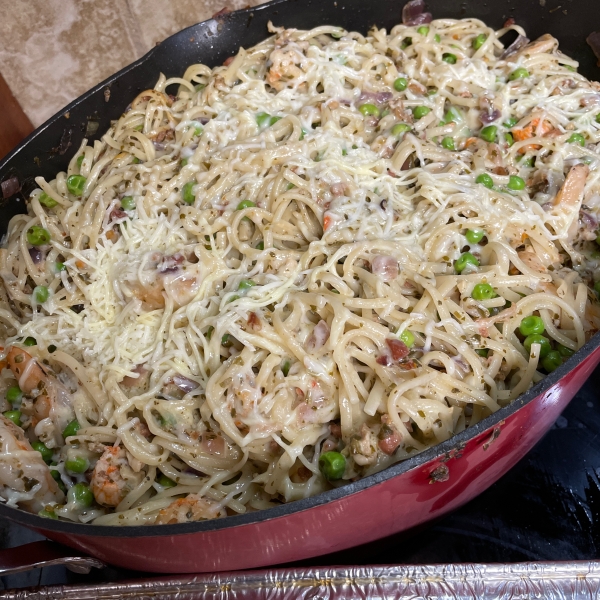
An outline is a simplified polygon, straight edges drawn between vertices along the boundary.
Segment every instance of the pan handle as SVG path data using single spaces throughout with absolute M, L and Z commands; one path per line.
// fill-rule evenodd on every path
M 92 567 L 102 568 L 106 565 L 93 557 L 81 556 L 74 550 L 50 541 L 38 541 L 16 547 L 0 550 L 0 576 L 8 575 L 43 567 L 58 565 L 63 565 L 74 572 L 88 574 Z

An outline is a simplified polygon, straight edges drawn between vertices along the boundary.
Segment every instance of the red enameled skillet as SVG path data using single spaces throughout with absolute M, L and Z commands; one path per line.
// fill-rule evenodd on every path
M 600 361 L 600 336 L 596 336 L 556 371 L 510 405 L 448 441 L 380 473 L 321 495 L 260 512 L 189 524 L 139 527 L 104 527 L 53 521 L 0 505 L 0 514 L 58 541 L 110 563 L 132 569 L 168 573 L 238 570 L 288 562 L 337 551 L 415 527 L 460 506 L 490 486 L 528 452 L 549 428 Z M 8 200 L 0 212 L 0 224 L 4 231 L 11 216 L 22 211 L 35 174 L 49 177 L 66 167 L 69 157 L 85 135 L 94 140 L 108 128 L 110 120 L 119 116 L 139 91 L 153 86 L 160 71 L 167 76 L 180 75 L 190 63 L 220 64 L 241 46 L 248 47 L 267 37 L 267 23 L 306 29 L 322 24 L 338 25 L 365 33 L 372 24 L 388 28 L 401 21 L 402 3 L 385 0 L 276 0 L 266 5 L 218 17 L 187 29 L 166 40 L 143 57 L 72 103 L 33 133 L 0 164 L 0 182 L 17 177 L 23 188 Z M 580 61 L 580 72 L 592 79 L 600 79 L 600 71 L 584 39 L 595 28 L 600 30 L 600 2 L 596 0 L 571 0 L 559 8 L 560 0 L 428 0 L 428 8 L 436 18 L 473 16 L 499 29 L 510 16 L 526 29 L 532 39 L 548 31 L 561 41 L 561 50 Z

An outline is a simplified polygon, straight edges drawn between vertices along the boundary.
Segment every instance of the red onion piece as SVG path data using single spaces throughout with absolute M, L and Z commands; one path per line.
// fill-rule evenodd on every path
M 128 387 L 134 387 L 140 385 L 143 379 L 143 377 L 148 371 L 141 365 L 137 365 L 131 372 L 136 373 L 140 376 L 136 378 L 128 376 L 124 377 L 122 381 L 121 380 L 121 385 Z
M 504 51 L 500 56 L 500 60 L 505 60 L 509 57 L 514 54 L 530 42 L 530 41 L 526 36 L 518 35 L 514 42 L 507 48 Z
M 362 104 L 366 102 L 370 102 L 375 104 L 380 105 L 390 101 L 394 95 L 390 92 L 372 92 L 362 91 L 360 96 L 358 100 L 358 105 Z
M 482 112 L 480 115 L 480 119 L 483 124 L 487 125 L 499 119 L 501 115 L 501 111 L 495 109 L 490 112 Z
M 157 266 L 157 270 L 162 274 L 178 272 L 181 264 L 184 262 L 185 258 L 181 253 L 177 253 L 171 256 L 164 256 Z
M 21 188 L 21 184 L 16 176 L 12 176 L 4 181 L 0 184 L 3 199 L 7 199 L 17 193 Z
M 594 216 L 584 211 L 580 211 L 580 219 L 582 226 L 586 229 L 590 231 L 594 231 L 595 232 L 598 228 L 598 222 Z
M 402 12 L 402 23 L 409 26 L 419 25 L 429 23 L 432 21 L 432 17 L 431 13 L 424 12 L 426 7 L 424 0 L 412 0 L 404 5 Z
M 182 391 L 186 393 L 189 393 L 199 387 L 199 383 L 181 375 L 175 375 L 172 379 L 175 386 Z
M 37 247 L 31 247 L 33 248 L 29 248 L 29 253 L 33 263 L 37 265 L 38 264 L 43 261 L 43 255 L 42 250 L 41 250 Z

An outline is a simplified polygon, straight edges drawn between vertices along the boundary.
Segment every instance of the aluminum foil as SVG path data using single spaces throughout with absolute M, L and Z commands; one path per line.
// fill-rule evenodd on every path
M 256 600 L 290 600 L 294 599 L 327 600 L 367 599 L 458 600 L 511 600 L 537 598 L 546 600 L 593 599 L 600 597 L 600 561 L 501 564 L 466 564 L 444 565 L 335 567 L 268 570 L 164 577 L 92 586 L 53 586 L 27 590 L 8 591 L 0 595 L 1 599 L 28 600 L 76 600 L 125 598 L 129 600 L 215 600 L 251 599 Z

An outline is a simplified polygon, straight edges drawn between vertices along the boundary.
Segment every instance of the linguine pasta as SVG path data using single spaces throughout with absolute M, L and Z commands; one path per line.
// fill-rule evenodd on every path
M 0 377 L 1 417 L 0 500 L 54 518 L 113 525 L 176 523 L 243 513 L 310 496 L 388 467 L 447 439 L 513 401 L 584 344 L 598 330 L 600 315 L 593 287 L 600 256 L 596 240 L 600 202 L 600 87 L 576 73 L 577 63 L 560 53 L 550 35 L 527 45 L 522 29 L 513 23 L 496 32 L 478 20 L 444 20 L 372 30 L 367 37 L 329 25 L 306 31 L 272 27 L 272 37 L 212 69 L 199 64 L 140 93 L 100 141 L 82 143 L 65 171 L 49 182 L 40 177 L 24 213 L 12 219 L 0 253 L 0 275 L 3 281 L 0 315 L 5 359 Z M 506 50 L 501 40 L 511 29 L 520 37 Z

